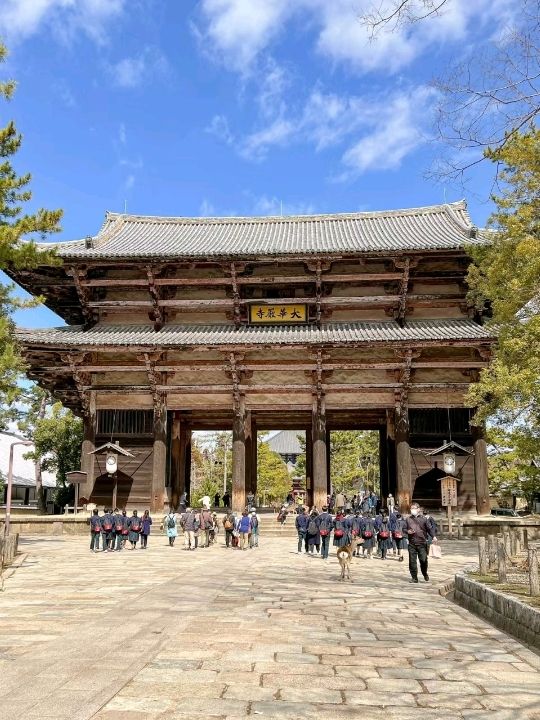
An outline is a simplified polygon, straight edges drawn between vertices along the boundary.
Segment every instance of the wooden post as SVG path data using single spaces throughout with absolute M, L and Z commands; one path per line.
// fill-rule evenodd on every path
M 170 471 L 171 493 L 171 507 L 177 510 L 179 506 L 179 499 L 181 494 L 184 490 L 181 480 L 182 475 L 181 466 L 182 451 L 181 438 L 182 425 L 179 412 L 175 412 L 172 420 L 171 437 L 171 454 Z
M 329 497 L 332 491 L 331 466 L 331 435 L 330 430 L 326 429 L 326 460 L 327 482 L 326 493 Z
M 323 396 L 322 398 L 315 398 L 313 403 L 312 418 L 313 473 L 313 505 L 320 509 L 327 501 L 327 458 L 326 435 L 326 419 L 325 400 Z
M 473 426 L 472 430 L 474 458 L 475 485 L 476 503 L 476 510 L 479 515 L 490 515 L 490 501 L 488 477 L 488 469 L 487 446 L 485 439 L 484 428 L 479 426 Z
M 512 551 L 510 534 L 508 526 L 507 528 L 503 528 L 503 543 L 505 550 L 507 556 L 510 557 L 512 556 Z
M 245 465 L 246 471 L 245 469 L 246 480 L 245 485 L 246 495 L 250 493 L 254 494 L 254 484 L 252 463 L 253 457 L 253 447 L 251 411 L 247 410 L 245 418 L 245 446 L 246 452 Z
M 312 429 L 307 427 L 306 431 L 306 505 L 309 507 L 313 506 L 313 442 Z
M 150 505 L 152 512 L 162 512 L 164 508 L 166 493 L 165 489 L 166 473 L 166 451 L 167 429 L 167 411 L 165 397 L 160 396 L 155 399 L 154 408 L 154 429 L 153 458 L 152 479 Z
M 494 535 L 488 535 L 488 550 L 489 566 L 489 570 L 494 570 L 497 565 L 497 537 Z
M 400 408 L 396 408 L 395 421 L 396 457 L 397 491 L 397 500 L 400 512 L 405 513 L 409 512 L 412 499 L 411 466 L 411 461 L 409 439 L 409 433 L 408 410 L 405 406 Z
M 237 512 L 241 512 L 245 509 L 246 499 L 246 415 L 244 399 L 240 398 L 238 405 L 234 410 L 232 445 L 232 509 Z
M 516 528 L 510 528 L 510 536 L 511 540 L 512 556 L 514 557 L 518 555 L 520 551 L 520 542 L 518 532 Z
M 488 571 L 489 564 L 488 557 L 486 550 L 486 540 L 485 536 L 479 536 L 478 539 L 479 563 L 479 571 L 481 575 L 487 575 Z
M 191 503 L 191 471 L 192 449 L 192 431 L 189 426 L 185 426 L 183 430 L 183 441 L 184 455 L 183 459 L 184 487 L 188 501 Z
M 525 528 L 521 528 L 521 532 L 522 538 L 521 536 L 522 543 L 521 543 L 524 550 L 528 551 L 529 547 L 528 538 L 528 530 Z
M 96 395 L 95 391 L 89 391 L 87 411 L 83 419 L 83 440 L 81 450 L 81 459 L 80 463 L 81 471 L 86 472 L 86 482 L 80 487 L 80 496 L 90 500 L 94 485 L 95 463 L 95 455 L 91 454 L 96 448 L 97 415 L 96 408 Z
M 257 499 L 258 487 L 258 437 L 256 421 L 252 416 L 251 423 L 251 488 L 252 492 L 256 498 L 256 503 L 260 505 L 260 501 Z
M 538 558 L 536 550 L 532 548 L 528 550 L 529 577 L 530 583 L 530 595 L 534 597 L 540 596 L 540 582 L 538 562 Z
M 387 454 L 388 450 L 387 437 L 387 430 L 386 426 L 379 427 L 379 459 L 380 481 L 380 492 L 381 498 L 387 498 L 390 491 L 390 486 L 388 470 L 388 459 Z
M 498 579 L 499 583 L 506 583 L 507 579 L 506 570 L 506 555 L 505 546 L 503 542 L 499 542 L 497 550 L 498 558 Z

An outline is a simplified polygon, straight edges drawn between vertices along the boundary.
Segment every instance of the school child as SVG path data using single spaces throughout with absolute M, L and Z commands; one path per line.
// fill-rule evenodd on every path
M 121 533 L 121 548 L 124 549 L 128 538 L 129 532 L 129 519 L 127 516 L 127 512 L 124 508 L 122 511 L 122 519 L 123 525 Z
M 136 546 L 139 539 L 139 535 L 141 530 L 141 520 L 137 514 L 137 510 L 134 510 L 132 517 L 128 521 L 128 529 L 129 531 L 128 538 L 131 544 L 131 550 L 136 549 Z
M 392 548 L 392 534 L 388 517 L 383 513 L 381 517 L 377 534 L 379 551 L 382 560 L 386 560 L 387 556 L 388 550 Z
M 103 552 L 108 552 L 114 550 L 114 545 L 111 549 L 111 542 L 113 542 L 113 526 L 114 520 L 113 516 L 108 508 L 105 508 L 104 514 L 101 519 L 102 534 Z
M 371 560 L 373 556 L 372 552 L 375 545 L 375 540 L 376 532 L 373 519 L 368 511 L 362 519 L 362 537 L 364 541 L 362 548 L 362 554 L 365 555 L 367 551 L 367 557 Z
M 152 519 L 149 514 L 149 510 L 145 510 L 143 516 L 141 520 L 141 528 L 140 532 L 141 544 L 141 549 L 146 549 L 147 547 L 148 535 L 150 534 L 152 522 Z
M 328 511 L 328 506 L 323 506 L 321 514 L 319 514 L 316 520 L 318 526 L 321 539 L 321 558 L 325 560 L 328 558 L 331 532 L 334 526 L 333 516 Z
M 333 545 L 338 548 L 343 547 L 349 544 L 351 535 L 348 526 L 348 522 L 346 517 L 341 510 L 338 510 L 334 523 L 334 534 Z
M 112 548 L 119 552 L 122 548 L 122 533 L 124 526 L 124 516 L 120 512 L 118 508 L 115 508 L 113 519 L 113 532 Z
M 94 509 L 91 517 L 90 518 L 90 534 L 91 532 L 90 551 L 93 552 L 99 552 L 99 543 L 100 535 L 102 531 L 101 524 L 101 518 L 99 518 L 97 509 Z
M 320 547 L 321 537 L 319 531 L 319 527 L 317 521 L 318 514 L 316 510 L 312 510 L 308 524 L 307 529 L 307 539 L 308 551 L 313 555 L 315 547 L 318 554 L 320 551 Z
M 363 524 L 363 520 L 360 514 L 360 510 L 357 510 L 352 518 L 350 526 L 353 538 L 355 538 L 357 543 L 355 552 L 353 554 L 359 557 L 360 555 L 360 545 L 363 544 L 362 530 Z
M 392 538 L 396 548 L 399 562 L 403 562 L 404 560 L 402 552 L 407 546 L 407 531 L 406 522 L 399 512 L 395 511 L 390 518 L 390 525 L 392 533 Z

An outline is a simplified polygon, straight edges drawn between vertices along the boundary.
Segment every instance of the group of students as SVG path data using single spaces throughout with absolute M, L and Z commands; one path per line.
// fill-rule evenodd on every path
M 428 566 L 427 555 L 430 543 L 436 540 L 437 528 L 434 520 L 431 516 L 423 514 L 417 504 L 412 504 L 410 516 L 405 517 L 394 507 L 390 513 L 382 509 L 374 518 L 370 511 L 361 512 L 358 508 L 354 511 L 339 507 L 335 516 L 330 513 L 328 506 L 323 506 L 321 513 L 315 508 L 303 508 L 296 517 L 295 523 L 298 535 L 298 554 L 304 547 L 305 552 L 314 555 L 316 551 L 323 560 L 328 558 L 331 535 L 333 531 L 333 545 L 338 548 L 352 545 L 354 555 L 373 559 L 375 547 L 381 560 L 387 560 L 389 551 L 403 563 L 403 550 L 409 549 L 409 567 L 413 583 L 418 581 L 417 558 L 420 562 L 420 567 L 425 580 L 429 579 L 427 571 Z
M 94 509 L 90 519 L 90 531 L 91 535 L 90 546 L 90 552 L 100 552 L 100 538 L 102 543 L 102 552 L 122 551 L 129 541 L 131 551 L 135 549 L 140 539 L 140 549 L 146 549 L 152 523 L 149 511 L 145 510 L 142 517 L 138 516 L 138 511 L 134 510 L 132 516 L 128 517 L 126 510 L 105 508 L 103 516 L 99 516 L 98 510 Z

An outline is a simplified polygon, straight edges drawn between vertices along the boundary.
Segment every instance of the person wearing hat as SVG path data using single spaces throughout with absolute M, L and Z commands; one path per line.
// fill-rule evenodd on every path
M 251 525 L 250 546 L 251 548 L 259 546 L 259 518 L 254 508 L 251 513 Z

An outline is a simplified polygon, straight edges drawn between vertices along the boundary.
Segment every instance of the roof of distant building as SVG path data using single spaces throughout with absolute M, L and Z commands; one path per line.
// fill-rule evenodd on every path
M 474 226 L 468 213 L 465 201 L 457 202 L 410 209 L 300 216 L 192 218 L 118 214 L 108 212 L 102 227 L 96 235 L 85 239 L 54 244 L 60 256 L 66 258 L 123 258 L 244 257 L 366 253 L 458 249 L 467 244 L 486 242 L 486 233 Z
M 300 455 L 303 451 L 297 436 L 305 433 L 293 430 L 285 430 L 279 432 L 267 441 L 271 450 L 281 455 Z
M 17 445 L 13 448 L 13 482 L 15 486 L 31 487 L 35 487 L 35 469 L 34 462 L 30 459 L 25 459 L 24 455 L 35 449 L 33 444 L 29 446 Z M 7 480 L 9 465 L 10 446 L 12 443 L 25 440 L 22 436 L 7 432 L 0 432 L 0 472 L 5 480 Z M 48 488 L 52 488 L 56 487 L 56 475 L 47 471 L 42 472 L 43 487 Z

